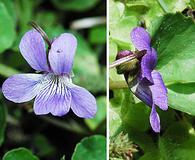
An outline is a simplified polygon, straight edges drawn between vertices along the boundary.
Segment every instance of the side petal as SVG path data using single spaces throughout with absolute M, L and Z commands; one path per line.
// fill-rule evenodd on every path
M 83 88 L 78 86 L 74 86 L 76 87 L 70 88 L 70 89 L 72 97 L 71 108 L 75 114 L 79 117 L 84 118 L 93 118 L 95 115 L 97 111 L 96 99 L 95 98 L 90 92 Z
M 49 61 L 52 69 L 54 73 L 59 74 L 57 75 L 66 74 L 70 74 L 72 69 L 74 55 L 76 51 L 77 44 L 77 40 L 76 39 L 72 34 L 68 33 L 63 33 L 65 34 L 62 34 L 57 38 L 54 40 L 51 46 L 51 48 L 49 52 Z
M 55 116 L 62 116 L 68 113 L 69 109 L 70 109 L 71 97 L 70 91 L 62 83 L 58 83 L 58 81 L 53 79 L 48 79 L 48 77 L 47 76 L 45 80 L 43 83 L 42 89 L 38 95 L 36 96 L 34 104 L 34 111 L 36 115 L 42 115 L 50 113 Z
M 144 28 L 140 27 L 137 27 L 132 30 L 130 35 L 132 43 L 134 44 L 135 48 L 137 48 L 139 51 L 144 50 L 150 50 L 151 46 L 150 48 L 151 39 L 150 36 L 146 30 Z
M 20 103 L 29 101 L 35 97 L 38 93 L 40 89 L 40 83 L 43 76 L 40 74 L 18 74 L 10 77 L 4 82 L 2 87 L 2 91 L 4 95 L 7 99 L 16 103 Z
M 32 68 L 38 71 L 48 71 L 49 69 L 47 62 L 46 56 L 46 52 L 45 45 L 44 41 L 40 33 L 35 30 L 30 30 L 23 36 L 19 45 L 19 48 L 21 53 L 25 59 L 30 65 Z
M 151 73 L 155 67 L 157 62 L 157 54 L 154 48 L 153 47 L 151 52 L 148 52 L 147 50 L 147 54 L 146 54 L 142 57 L 141 64 L 141 74 L 142 80 L 146 81 L 150 84 L 153 84 L 154 83 L 152 77 Z
M 152 109 L 150 115 L 150 123 L 153 130 L 157 133 L 161 132 L 160 131 L 160 119 L 158 113 L 157 114 L 155 106 L 153 103 Z
M 168 105 L 167 90 L 166 86 L 165 86 L 162 78 L 159 72 L 158 72 L 154 70 L 152 73 L 152 77 L 154 81 L 154 85 L 151 85 L 150 87 L 152 94 L 153 100 L 155 104 L 155 105 L 159 106 L 159 108 L 163 110 L 167 110 L 168 109 Z
M 148 85 L 147 85 L 143 82 L 139 82 L 138 84 L 131 89 L 136 96 L 137 97 L 147 105 L 151 107 L 152 107 L 153 102 L 152 97 L 152 93 Z

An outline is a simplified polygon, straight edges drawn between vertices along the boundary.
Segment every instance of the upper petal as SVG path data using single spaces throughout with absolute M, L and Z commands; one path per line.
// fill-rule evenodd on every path
M 74 55 L 76 51 L 77 44 L 77 40 L 76 39 L 72 34 L 68 33 L 63 33 L 65 34 L 61 34 L 59 37 L 54 40 L 51 46 L 51 48 L 49 52 L 49 61 L 52 69 L 54 73 L 59 74 L 70 74 L 70 73 L 72 69 Z
M 45 45 L 44 41 L 40 33 L 35 30 L 30 30 L 23 36 L 19 45 L 20 51 L 23 56 L 25 59 L 30 65 L 33 69 L 40 71 L 48 71 L 49 69 L 47 62 L 46 56 L 46 52 Z
M 150 48 L 151 39 L 150 36 L 146 30 L 144 28 L 140 27 L 137 27 L 133 29 L 130 35 L 131 36 L 131 40 L 135 47 L 136 48 L 140 51 L 143 50 L 150 50 L 151 46 Z
M 155 104 L 156 105 L 163 110 L 167 110 L 168 109 L 168 105 L 167 90 L 166 86 L 165 86 L 161 76 L 160 73 L 154 70 L 152 73 L 152 77 L 154 81 L 154 85 L 151 85 L 150 87 L 152 94 L 153 100 Z
M 152 77 L 151 73 L 155 67 L 157 62 L 157 54 L 154 48 L 153 47 L 150 53 L 150 51 L 146 51 L 148 52 L 142 57 L 141 64 L 141 76 L 142 80 L 144 80 L 148 82 L 149 84 L 153 84 L 154 83 Z
M 69 90 L 60 79 L 55 79 L 54 75 L 46 75 L 43 82 L 42 83 L 42 88 L 39 94 L 36 96 L 34 104 L 34 110 L 35 114 L 40 115 L 42 115 L 50 113 L 55 116 L 62 116 L 68 113 L 68 112 L 70 108 L 71 99 L 71 95 Z
M 10 77 L 4 82 L 2 87 L 2 91 L 4 95 L 7 99 L 16 103 L 20 103 L 29 101 L 35 97 L 38 93 L 40 89 L 40 83 L 43 76 L 40 74 L 18 74 Z
M 150 123 L 153 130 L 158 133 L 160 132 L 160 119 L 158 113 L 157 114 L 155 106 L 153 103 L 152 109 L 150 115 Z
M 71 108 L 76 115 L 82 118 L 93 118 L 95 115 L 97 111 L 96 99 L 95 98 L 91 93 L 84 88 L 80 87 L 75 85 L 75 87 L 70 88 L 71 94 L 72 95 Z

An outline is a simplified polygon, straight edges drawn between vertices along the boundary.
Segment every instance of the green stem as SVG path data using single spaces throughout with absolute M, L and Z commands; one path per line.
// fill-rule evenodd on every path
M 66 130 L 80 134 L 82 134 L 87 135 L 88 133 L 87 129 L 86 129 L 75 121 L 75 120 L 72 119 L 68 122 L 67 123 L 63 121 L 58 120 L 54 118 L 46 116 L 41 116 L 40 118 L 45 121 L 56 126 Z
M 165 0 L 157 0 L 157 1 L 162 9 L 165 13 L 169 13 L 169 11 L 168 7 L 167 7 L 165 2 L 163 1 Z

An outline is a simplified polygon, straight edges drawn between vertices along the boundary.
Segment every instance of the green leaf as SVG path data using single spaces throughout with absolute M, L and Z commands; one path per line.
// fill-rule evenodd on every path
M 3 156 L 3 160 L 39 160 L 39 158 L 32 154 L 32 152 L 25 148 L 16 148 L 18 149 L 14 149 L 9 151 Z
M 164 111 L 160 109 L 157 110 L 158 113 L 160 118 L 161 128 L 162 131 L 165 130 L 176 121 L 177 121 L 177 114 L 175 110 L 170 108 L 166 111 Z
M 65 33 L 65 30 L 62 25 L 58 25 L 54 26 L 50 27 L 52 26 L 45 26 L 45 28 L 44 29 L 50 39 L 52 39 L 56 37 L 61 36 L 59 35 Z
M 195 0 L 190 0 L 190 4 L 193 9 L 195 8 Z
M 80 11 L 84 11 L 90 9 L 96 5 L 99 0 L 81 0 L 83 1 L 79 0 L 65 0 L 67 1 L 61 0 L 52 0 L 53 4 L 60 9 L 67 10 Z
M 137 18 L 134 16 L 129 16 L 127 17 L 121 18 L 121 19 L 111 25 L 110 26 L 110 38 L 114 40 L 120 47 L 124 49 L 125 48 L 129 49 L 134 47 L 132 45 L 130 42 L 130 35 L 129 37 L 130 32 L 133 28 L 137 26 L 138 22 Z
M 119 47 L 125 49 L 129 49 L 132 47 L 133 47 L 130 41 L 129 35 L 132 28 L 138 25 L 138 20 L 135 16 L 131 15 L 125 16 L 123 15 L 124 9 L 124 4 L 122 4 L 119 2 L 115 2 L 111 0 L 110 0 L 109 7 L 109 25 L 110 39 L 114 41 Z
M 12 19 L 13 19 L 14 23 L 16 23 L 16 18 L 15 9 L 14 0 L 0 0 L 0 2 L 2 2 L 5 6 L 8 12 Z
M 181 12 L 186 8 L 189 6 L 190 0 L 183 0 L 179 2 L 177 1 L 179 0 L 164 0 L 164 2 L 166 5 L 170 13 L 171 12 L 176 13 L 177 12 Z M 161 0 L 157 0 L 159 1 Z
M 109 39 L 109 61 L 110 63 L 114 61 L 115 61 L 118 50 L 117 44 L 113 41 L 114 40 Z
M 178 121 L 173 123 L 172 123 L 166 131 L 159 137 L 158 142 L 158 148 L 156 145 L 156 148 L 152 150 L 148 151 L 146 151 L 144 155 L 139 159 L 141 160 L 191 160 L 193 159 L 195 155 L 195 151 L 193 148 L 193 147 L 195 144 L 195 135 L 194 128 L 192 128 L 191 124 L 190 124 L 186 121 Z
M 96 135 L 94 136 L 90 136 L 92 137 L 85 138 L 79 143 L 77 145 L 73 154 L 72 159 L 73 160 L 99 160 L 101 156 L 101 160 L 106 160 L 106 138 L 104 136 Z
M 109 42 L 109 61 L 110 63 L 114 62 L 118 51 L 117 45 L 114 41 L 110 39 Z M 125 81 L 124 76 L 122 75 L 117 74 L 116 68 L 113 68 L 109 70 L 109 73 L 110 83 L 113 81 Z
M 172 13 L 181 12 L 186 8 L 189 6 L 189 0 L 183 0 L 179 2 L 176 0 L 152 0 L 148 1 L 144 1 L 145 5 L 149 6 L 148 7 L 148 11 L 142 15 L 145 21 L 146 26 L 147 28 L 152 26 L 152 22 L 162 16 L 166 13 Z
M 19 25 L 20 31 L 24 31 L 30 27 L 27 25 L 30 20 L 31 22 L 34 12 L 35 7 L 36 9 L 36 5 L 37 5 L 42 1 L 27 0 L 29 1 L 23 0 L 16 0 L 16 9 L 18 17 L 19 23 Z
M 125 14 L 126 16 L 131 15 L 133 15 L 140 18 L 142 15 L 146 14 L 149 9 L 149 5 L 147 1 L 140 0 L 138 1 L 131 1 L 126 3 L 126 7 Z M 151 7 L 150 9 L 152 9 Z
M 126 131 L 128 134 L 130 140 L 139 145 L 140 148 L 145 152 L 151 152 L 155 150 L 156 147 L 157 149 L 157 145 L 154 142 L 151 136 L 152 135 L 149 135 L 145 132 L 143 132 L 136 130 L 132 128 L 127 128 Z
M 186 84 L 175 84 L 168 86 L 169 90 L 168 91 L 168 98 L 170 107 L 192 115 L 195 115 L 195 100 L 194 102 L 195 96 L 195 83 L 188 83 Z
M 124 96 L 125 96 L 124 93 L 124 89 L 116 89 L 118 90 L 113 90 L 113 96 L 111 99 L 110 97 L 109 113 L 109 134 L 110 138 L 112 138 L 116 136 L 120 133 L 122 128 L 121 111 L 121 106 L 123 102 Z
M 106 26 L 97 26 L 99 27 L 95 27 L 90 30 L 89 35 L 89 39 L 91 43 L 96 44 L 104 44 L 106 41 Z
M 6 112 L 7 114 L 5 106 L 1 103 L 0 110 L 0 127 L 1 125 L 0 130 L 0 146 L 1 146 L 4 140 L 4 137 L 6 125 Z
M 7 49 L 11 47 L 15 39 L 16 34 L 15 31 L 15 26 L 11 17 L 5 6 L 1 1 L 0 4 L 0 27 L 1 25 L 0 30 L 0 53 L 1 53 Z
M 98 110 L 94 118 L 90 119 L 85 119 L 86 124 L 88 125 L 91 130 L 95 130 L 98 126 L 102 125 L 102 122 L 104 122 L 106 117 L 106 97 L 101 96 L 103 97 L 99 97 L 98 96 L 97 101 Z
M 40 157 L 45 157 L 50 156 L 55 153 L 55 149 L 53 145 L 51 145 L 49 141 L 44 135 L 38 134 L 34 137 L 33 141 L 33 145 L 37 151 L 37 155 Z
M 98 63 L 98 59 L 96 54 L 89 44 L 81 35 L 77 33 L 77 35 L 75 32 L 75 36 L 77 37 L 78 43 L 77 41 L 78 45 L 77 50 L 74 61 L 73 70 L 75 77 L 73 77 L 73 81 L 74 83 L 84 87 L 93 92 L 97 92 L 100 91 L 105 90 L 106 86 L 105 82 L 106 82 L 106 75 L 104 70 L 100 70 L 99 64 Z M 97 86 L 98 83 L 98 88 Z
M 139 160 L 162 160 L 160 157 L 159 151 L 156 149 L 153 150 L 153 151 L 145 153 Z
M 128 90 L 130 89 L 126 89 L 125 91 L 124 89 L 125 95 L 123 102 L 121 106 L 121 117 L 123 124 L 125 128 L 132 128 L 135 130 L 141 131 L 145 131 L 149 129 L 150 128 L 149 117 L 150 112 L 150 108 L 146 106 L 142 103 L 135 103 L 133 97 L 132 93 Z M 143 118 L 140 118 L 141 117 Z
M 118 9 L 116 2 L 115 4 L 114 0 L 109 0 L 109 22 L 110 26 L 117 22 L 119 19 L 120 21 L 120 14 L 119 7 Z
M 195 68 L 195 53 L 194 55 L 195 49 L 195 25 L 191 18 L 187 18 L 182 15 L 178 13 L 176 14 L 169 14 L 165 16 L 162 22 L 159 27 L 156 31 L 154 36 L 153 37 L 153 47 L 158 50 L 157 51 L 158 55 L 158 59 L 157 70 L 159 70 L 162 75 L 165 82 L 165 83 L 188 82 L 194 82 L 195 80 L 195 76 L 194 72 Z M 185 77 L 184 75 L 185 72 Z
M 109 136 L 112 137 L 113 137 L 119 134 L 121 130 L 122 123 L 121 119 L 119 115 L 113 108 L 109 107 Z
M 55 12 L 49 11 L 41 11 L 43 12 L 38 12 L 36 16 L 36 20 L 37 24 L 38 24 L 44 28 L 47 28 L 45 27 L 50 28 L 56 27 L 60 24 L 57 23 L 57 14 Z
M 160 154 L 162 159 L 171 160 L 175 159 L 178 160 L 189 160 L 193 159 L 195 155 L 195 151 L 192 146 L 194 146 L 195 144 L 195 139 L 194 130 L 193 133 L 190 133 L 190 130 L 193 130 L 192 125 L 187 122 L 180 121 L 182 122 L 177 122 L 173 123 L 161 138 L 160 137 L 159 146 Z
M 32 29 L 28 24 L 29 21 L 31 21 L 33 16 L 35 7 L 42 1 L 27 0 L 29 1 L 23 0 L 14 0 L 16 1 L 15 4 L 16 10 L 15 12 L 17 13 L 18 27 L 18 31 L 19 29 L 17 37 L 15 41 L 12 49 L 15 51 L 18 51 L 19 49 L 19 44 L 22 37 L 25 33 L 26 32 L 31 29 Z
M 193 97 L 195 97 L 194 91 L 195 73 L 194 75 L 195 65 L 195 53 L 194 55 L 195 49 L 195 25 L 191 18 L 187 18 L 182 15 L 178 13 L 176 14 L 169 14 L 164 17 L 161 22 L 153 37 L 153 46 L 157 51 L 158 55 L 158 59 L 157 70 L 159 70 L 163 77 L 163 79 L 168 86 L 169 90 L 168 91 L 169 103 L 170 107 L 190 114 L 195 115 L 195 113 Z

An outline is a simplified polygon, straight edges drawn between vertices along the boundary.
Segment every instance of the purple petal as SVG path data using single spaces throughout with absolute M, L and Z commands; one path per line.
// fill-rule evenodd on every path
M 96 99 L 95 98 L 90 92 L 83 88 L 78 86 L 74 86 L 76 87 L 70 88 L 72 97 L 71 108 L 75 114 L 79 117 L 84 118 L 93 118 L 95 115 L 97 111 Z
M 19 45 L 20 51 L 23 56 L 25 59 L 30 65 L 33 69 L 40 71 L 47 71 L 49 70 L 46 57 L 46 53 L 45 44 L 43 39 L 40 33 L 35 30 L 30 30 L 23 36 Z
M 140 27 L 137 27 L 133 29 L 130 35 L 131 36 L 131 40 L 135 47 L 136 48 L 140 51 L 143 50 L 151 50 L 150 44 L 151 40 L 150 36 L 146 30 L 144 28 Z
M 16 103 L 20 103 L 29 101 L 35 97 L 38 93 L 40 89 L 40 82 L 43 76 L 40 74 L 18 74 L 10 77 L 4 82 L 2 87 L 2 91 L 4 95 L 7 99 Z
M 151 73 L 156 65 L 157 61 L 157 54 L 155 50 L 155 49 L 152 48 L 152 52 L 148 52 L 147 50 L 147 54 L 144 55 L 141 61 L 141 75 L 142 79 L 148 81 L 149 84 L 153 84 L 154 83 L 152 77 Z
M 168 105 L 167 90 L 166 86 L 165 86 L 161 76 L 160 73 L 154 70 L 152 73 L 152 77 L 154 81 L 154 85 L 151 85 L 150 88 L 152 92 L 153 102 L 154 100 L 155 105 L 159 106 L 159 108 L 163 109 L 161 110 L 166 110 L 168 109 Z
M 150 123 L 153 130 L 158 133 L 160 132 L 160 119 L 158 113 L 156 111 L 155 105 L 153 105 L 152 108 L 150 115 Z
M 34 106 L 34 110 L 35 114 L 40 115 L 42 115 L 50 113 L 55 116 L 62 116 L 68 113 L 69 109 L 70 109 L 71 97 L 70 91 L 63 85 L 65 84 L 57 83 L 59 82 L 52 80 L 54 81 L 48 79 L 48 81 L 44 83 L 42 89 L 35 99 Z
M 135 88 L 135 91 L 132 91 L 135 93 L 136 97 L 137 97 L 146 104 L 151 107 L 153 103 L 152 97 L 152 93 L 148 85 L 143 82 L 139 82 L 137 86 L 133 87 Z
M 71 72 L 73 63 L 73 60 L 77 45 L 77 41 L 75 37 L 72 34 L 68 33 L 63 33 L 65 34 L 61 34 L 58 38 L 57 37 L 54 41 L 51 46 L 51 48 L 49 52 L 49 61 L 52 69 L 54 73 L 59 74 L 68 74 Z

